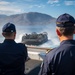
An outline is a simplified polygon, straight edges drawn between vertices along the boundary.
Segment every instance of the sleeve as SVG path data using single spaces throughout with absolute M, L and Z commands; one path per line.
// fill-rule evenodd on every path
M 27 48 L 24 44 L 24 53 L 25 61 L 26 61 L 28 57 L 28 53 Z
M 47 57 L 46 57 L 43 62 L 41 66 L 41 68 L 38 75 L 51 75 L 50 72 L 50 70 Z

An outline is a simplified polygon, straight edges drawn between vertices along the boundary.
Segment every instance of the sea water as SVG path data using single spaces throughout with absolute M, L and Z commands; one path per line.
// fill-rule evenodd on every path
M 17 25 L 16 28 L 17 32 L 15 41 L 18 43 L 19 42 L 21 42 L 22 38 L 23 35 L 27 33 L 28 34 L 30 34 L 34 32 L 39 33 L 47 32 L 48 36 L 48 41 L 45 43 L 41 45 L 40 46 L 40 47 L 44 47 L 53 48 L 59 45 L 59 40 L 56 34 L 56 32 L 55 27 L 56 27 L 55 23 L 52 23 L 48 25 Z M 2 35 L 2 27 L 4 26 L 0 26 L 0 42 L 3 42 L 4 38 Z

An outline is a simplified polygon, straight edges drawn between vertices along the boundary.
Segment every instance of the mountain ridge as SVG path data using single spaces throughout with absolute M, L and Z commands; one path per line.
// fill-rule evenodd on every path
M 27 13 L 17 14 L 8 16 L 6 15 L 1 15 L 0 13 L 0 25 L 7 24 L 5 23 L 10 22 L 16 25 L 47 25 L 53 22 L 55 22 L 56 19 L 53 17 L 49 15 L 43 13 L 35 12 L 29 12 Z

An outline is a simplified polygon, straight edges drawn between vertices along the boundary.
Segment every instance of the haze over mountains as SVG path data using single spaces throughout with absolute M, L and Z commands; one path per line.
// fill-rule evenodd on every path
M 47 25 L 53 22 L 55 22 L 56 19 L 49 15 L 41 13 L 35 12 L 28 12 L 30 13 L 17 14 L 8 16 L 6 15 L 0 15 L 0 25 L 3 25 L 7 23 L 7 22 L 11 22 L 15 24 L 16 25 Z

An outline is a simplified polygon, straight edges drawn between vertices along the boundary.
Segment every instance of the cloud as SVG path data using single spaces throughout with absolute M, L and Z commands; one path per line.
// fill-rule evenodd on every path
M 71 5 L 75 5 L 75 1 L 74 1 L 70 0 L 72 1 L 67 1 L 63 2 L 66 3 L 64 4 L 68 6 Z
M 38 5 L 35 5 L 32 7 L 43 8 L 46 6 L 42 4 Z
M 60 1 L 58 0 L 48 0 L 48 2 L 46 3 L 51 4 L 58 3 Z
M 34 3 L 36 2 L 32 3 L 29 2 L 36 1 L 38 0 L 21 0 L 23 1 L 19 0 L 13 1 L 15 0 L 11 1 L 7 0 L 8 1 L 4 0 L 0 0 L 0 14 L 10 15 L 15 14 L 24 13 L 26 11 L 32 10 L 36 8 L 36 9 L 43 8 L 46 6 L 43 4 L 37 4 L 39 3 L 35 4 Z
M 21 11 L 21 9 L 19 9 L 7 6 L 8 7 L 2 6 L 0 6 L 0 12 L 2 12 L 9 15 L 12 13 L 16 14 L 14 13 L 20 13 Z M 7 11 L 8 11 L 8 12 L 7 13 Z M 11 13 L 10 14 L 10 12 L 11 12 Z
M 24 0 L 22 1 L 32 2 L 34 0 Z
M 28 9 L 39 8 L 44 8 L 46 6 L 43 4 L 35 4 L 31 5 L 27 4 L 25 5 L 27 8 Z
M 8 15 L 20 13 L 23 11 L 12 2 L 2 1 L 0 1 L 0 14 L 4 14 Z
M 10 4 L 10 2 L 2 1 L 1 0 L 0 5 L 5 5 Z

